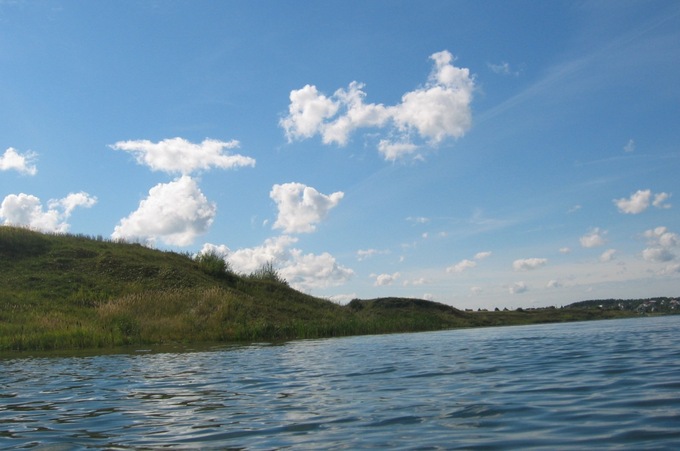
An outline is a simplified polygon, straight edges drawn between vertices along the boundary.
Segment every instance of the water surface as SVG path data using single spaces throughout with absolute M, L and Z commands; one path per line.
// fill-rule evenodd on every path
M 143 352 L 98 356 L 0 359 L 0 448 L 84 449 L 231 448 L 256 449 L 417 449 L 677 449 L 680 444 L 680 316 L 563 324 L 476 329 L 303 341 L 274 345 L 227 346 L 199 352 Z

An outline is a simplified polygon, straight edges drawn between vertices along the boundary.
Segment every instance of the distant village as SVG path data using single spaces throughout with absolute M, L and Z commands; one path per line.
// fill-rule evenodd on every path
M 625 300 L 619 299 L 591 300 L 577 302 L 561 307 L 563 309 L 586 309 L 634 311 L 640 314 L 655 313 L 662 313 L 666 314 L 675 313 L 680 313 L 680 298 L 666 297 L 658 297 L 646 299 L 629 299 Z M 516 311 L 555 310 L 555 306 L 548 307 L 528 308 L 517 308 Z M 488 312 L 489 310 L 481 308 L 475 311 L 482 312 Z M 466 312 L 473 312 L 476 310 L 470 309 L 465 309 Z M 499 308 L 495 308 L 495 311 L 501 311 Z M 505 308 L 502 311 L 509 311 L 509 309 Z
M 655 297 L 657 298 L 622 300 L 618 299 L 596 300 L 583 301 L 574 303 L 567 306 L 564 308 L 608 309 L 612 309 L 634 311 L 641 314 L 650 313 L 671 313 L 675 312 L 680 313 L 680 298 L 674 297 Z

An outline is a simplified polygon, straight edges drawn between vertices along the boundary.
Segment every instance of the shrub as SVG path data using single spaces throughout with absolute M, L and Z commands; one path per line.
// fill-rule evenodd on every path
M 252 279 L 258 280 L 275 282 L 287 285 L 287 281 L 281 277 L 279 273 L 275 268 L 273 262 L 269 261 L 270 262 L 265 263 L 252 273 L 248 276 Z
M 210 275 L 217 276 L 225 274 L 229 271 L 229 265 L 223 258 L 213 251 L 198 254 L 195 259 L 201 269 L 206 273 Z

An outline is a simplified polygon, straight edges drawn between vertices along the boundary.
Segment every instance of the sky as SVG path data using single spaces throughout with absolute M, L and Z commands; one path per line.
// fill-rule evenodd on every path
M 218 252 L 236 272 L 247 274 L 270 262 L 293 288 L 337 302 L 388 296 L 424 298 L 464 309 L 560 306 L 587 299 L 680 296 L 680 3 L 674 0 L 626 1 L 294 1 L 42 1 L 0 0 L 0 223 L 27 226 L 37 230 L 120 239 L 174 252 Z

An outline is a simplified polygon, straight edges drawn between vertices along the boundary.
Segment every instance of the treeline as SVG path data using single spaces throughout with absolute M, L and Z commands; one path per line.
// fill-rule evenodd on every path
M 589 300 L 577 302 L 570 304 L 565 308 L 590 309 L 620 310 L 629 311 L 636 311 L 642 313 L 652 313 L 656 312 L 663 313 L 680 313 L 680 297 L 652 297 L 654 298 L 634 299 L 611 299 Z

